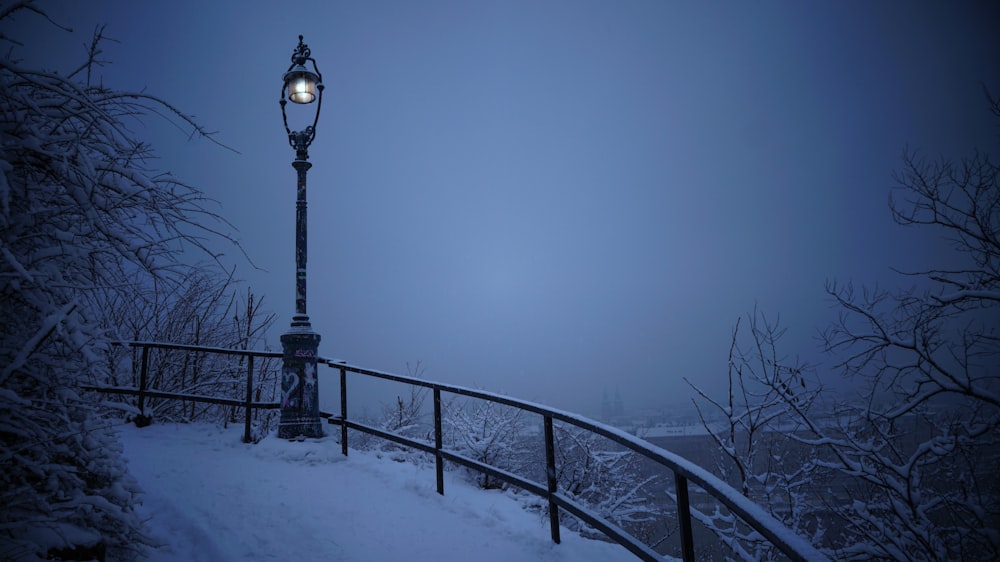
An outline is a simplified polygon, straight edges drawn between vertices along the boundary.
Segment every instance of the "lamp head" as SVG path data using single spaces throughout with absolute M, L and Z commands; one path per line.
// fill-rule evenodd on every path
M 322 95 L 324 88 L 321 75 L 309 48 L 303 41 L 303 36 L 299 34 L 299 42 L 291 57 L 291 64 L 283 76 L 283 82 L 280 103 L 286 132 L 289 136 L 290 145 L 303 155 L 315 136 L 316 127 L 322 102 Z M 289 127 L 286 106 L 287 101 L 297 104 L 306 105 L 317 101 L 311 125 L 300 131 L 294 131 Z M 311 63 L 311 69 L 307 67 L 307 63 Z
M 321 86 L 320 78 L 316 73 L 309 70 L 302 64 L 295 64 L 292 69 L 285 73 L 283 77 L 286 92 L 288 99 L 294 103 L 303 104 L 307 104 L 311 103 L 316 99 L 318 90 Z

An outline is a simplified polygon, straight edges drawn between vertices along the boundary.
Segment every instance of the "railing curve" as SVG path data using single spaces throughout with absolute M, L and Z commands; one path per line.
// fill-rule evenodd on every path
M 689 460 L 619 429 L 570 412 L 495 393 L 350 365 L 342 361 L 319 357 L 318 362 L 340 371 L 340 415 L 322 412 L 328 423 L 340 426 L 342 454 L 348 455 L 348 429 L 358 430 L 435 456 L 437 492 L 444 495 L 443 469 L 445 460 L 489 475 L 543 498 L 549 503 L 550 532 L 553 542 L 560 543 L 558 510 L 564 509 L 605 534 L 643 560 L 662 561 L 664 557 L 629 533 L 558 490 L 555 466 L 553 421 L 557 420 L 604 437 L 672 471 L 674 476 L 682 559 L 686 562 L 695 560 L 688 488 L 689 481 L 694 483 L 768 540 L 789 559 L 802 562 L 829 560 L 815 546 L 786 527 L 769 513 L 716 476 Z M 251 401 L 253 357 L 280 358 L 281 352 L 242 350 L 166 343 L 130 341 L 114 343 L 143 349 L 140 388 L 88 386 L 83 388 L 101 392 L 138 395 L 141 414 L 144 396 L 242 406 L 246 408 L 245 440 L 249 440 L 251 409 L 278 409 L 279 403 L 256 403 Z M 443 448 L 442 429 L 442 393 L 449 393 L 504 405 L 542 415 L 546 457 L 546 482 L 540 483 Z M 249 365 L 245 401 L 155 391 L 144 388 L 147 353 L 152 348 L 247 356 Z M 430 389 L 433 394 L 434 444 L 429 443 L 348 419 L 348 399 L 347 372 Z

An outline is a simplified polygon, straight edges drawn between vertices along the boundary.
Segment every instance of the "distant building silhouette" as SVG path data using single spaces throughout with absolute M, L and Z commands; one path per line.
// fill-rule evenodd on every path
M 601 416 L 602 420 L 609 423 L 623 419 L 625 414 L 622 398 L 619 389 L 615 390 L 613 401 L 609 396 L 607 389 L 604 389 L 602 395 Z

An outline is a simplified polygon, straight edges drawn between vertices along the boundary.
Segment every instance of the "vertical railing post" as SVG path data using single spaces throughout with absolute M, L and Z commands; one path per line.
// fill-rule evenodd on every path
M 553 498 L 553 494 L 557 491 L 557 482 L 555 460 L 555 447 L 554 440 L 553 421 L 551 415 L 543 415 L 546 461 L 546 471 L 548 498 L 548 508 L 550 524 L 550 532 L 552 540 L 557 544 L 561 542 L 560 536 L 558 507 Z
M 145 392 L 147 384 L 148 372 L 148 362 L 149 346 L 142 346 L 140 377 L 138 397 L 138 404 L 139 416 L 136 420 L 136 426 L 143 427 L 149 424 L 150 420 L 145 411 Z
M 341 421 L 341 442 L 342 454 L 348 456 L 348 428 L 346 424 L 347 418 L 347 392 L 346 367 L 340 365 L 339 369 L 340 377 L 340 393 L 341 411 L 340 415 Z
M 441 453 L 443 439 L 442 424 L 442 416 L 441 393 L 440 389 L 435 387 L 433 390 L 433 410 L 434 426 L 436 475 L 437 491 L 440 495 L 444 495 L 444 482 L 443 477 L 444 461 Z
M 254 356 L 249 354 L 248 358 L 247 377 L 246 389 L 245 412 L 245 425 L 243 443 L 249 443 L 252 441 L 251 430 L 251 408 L 253 392 L 253 378 Z
M 682 558 L 685 562 L 695 562 L 694 552 L 688 485 L 686 477 L 676 472 L 674 474 L 681 544 Z

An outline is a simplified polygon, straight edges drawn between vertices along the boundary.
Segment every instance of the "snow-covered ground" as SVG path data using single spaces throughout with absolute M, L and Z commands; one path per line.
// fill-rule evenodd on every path
M 514 499 L 500 492 L 482 492 L 463 481 L 458 473 L 445 472 L 445 496 L 436 494 L 433 468 L 398 462 L 355 450 L 345 459 L 333 438 L 295 444 L 271 437 L 254 446 L 240 443 L 241 427 L 225 429 L 206 424 L 179 425 L 123 426 L 120 432 L 130 470 L 146 493 L 139 514 L 148 519 L 154 538 L 163 545 L 150 556 L 150 562 L 207 562 L 261 560 L 412 561 L 476 560 L 481 561 L 631 561 L 636 559 L 621 546 L 584 539 L 563 528 L 561 545 L 550 542 L 547 518 L 524 510 Z

